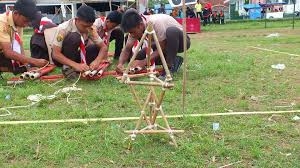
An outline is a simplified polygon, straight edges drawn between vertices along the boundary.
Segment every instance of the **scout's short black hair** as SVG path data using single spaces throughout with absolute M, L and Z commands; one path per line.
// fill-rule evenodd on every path
M 142 18 L 135 9 L 130 9 L 128 10 L 124 13 L 124 14 L 122 18 L 121 27 L 122 28 L 124 32 L 128 32 L 131 29 L 135 27 L 142 22 Z
M 18 12 L 21 15 L 25 17 L 31 21 L 31 20 L 35 19 L 36 13 L 37 13 L 36 4 L 34 0 L 17 0 L 17 1 L 14 6 L 14 10 Z
M 118 11 L 113 11 L 111 12 L 110 12 L 106 18 L 107 19 L 111 22 L 119 24 L 121 24 L 122 17 L 122 13 L 121 13 Z
M 31 22 L 31 26 L 35 29 L 39 29 L 40 25 L 41 18 L 43 17 L 41 13 L 37 12 L 35 16 L 35 20 L 34 18 Z
M 79 19 L 84 21 L 88 23 L 94 23 L 94 22 L 96 18 L 96 16 L 93 8 L 89 6 L 85 5 L 83 5 L 79 7 L 77 11 L 77 16 Z

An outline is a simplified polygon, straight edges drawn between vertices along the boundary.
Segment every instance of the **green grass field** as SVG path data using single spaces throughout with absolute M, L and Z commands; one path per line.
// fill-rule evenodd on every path
M 134 128 L 135 121 L 120 121 L 100 122 L 14 125 L 0 125 L 0 167 L 218 167 L 233 163 L 232 167 L 300 167 L 300 121 L 291 120 L 297 113 L 292 114 L 262 115 L 248 115 L 183 118 L 169 119 L 170 125 L 175 128 L 184 129 L 185 133 L 175 135 L 179 146 L 175 148 L 171 145 L 168 135 L 139 135 L 133 143 L 131 151 L 127 149 L 128 143 L 128 135 L 123 132 Z M 284 22 L 270 22 L 265 30 L 264 23 L 258 22 L 234 23 L 223 25 L 213 25 L 204 28 L 201 34 L 191 34 L 192 45 L 187 54 L 187 72 L 188 76 L 185 114 L 221 113 L 243 111 L 253 112 L 260 111 L 300 110 L 300 56 L 293 56 L 250 48 L 252 46 L 300 55 L 299 20 L 296 25 L 293 31 L 289 20 Z M 138 107 L 135 103 L 127 85 L 119 83 L 115 78 L 106 78 L 99 81 L 79 81 L 77 85 L 82 91 L 72 92 L 67 103 L 67 95 L 61 94 L 56 99 L 43 101 L 29 108 L 11 110 L 12 115 L 5 117 L 0 117 L 0 121 L 42 120 L 80 118 L 135 117 L 139 116 Z M 0 91 L 0 107 L 24 105 L 28 104 L 27 96 L 31 94 L 51 95 L 58 89 L 71 85 L 75 81 L 63 81 L 53 85 L 34 81 L 12 87 L 5 85 L 6 81 L 2 79 Z M 175 87 L 167 92 L 163 107 L 166 114 L 183 114 L 182 107 L 182 69 L 174 76 Z M 271 68 L 271 64 L 285 64 L 286 68 L 282 71 Z M 220 123 L 220 130 L 213 132 L 212 123 Z M 145 96 L 146 91 L 140 86 L 137 93 L 141 96 Z M 278 33 L 280 37 L 265 38 L 272 33 Z M 3 74 L 4 78 L 10 78 L 10 74 Z M 6 94 L 11 96 L 10 100 L 5 99 Z M 0 114 L 6 113 L 0 110 Z

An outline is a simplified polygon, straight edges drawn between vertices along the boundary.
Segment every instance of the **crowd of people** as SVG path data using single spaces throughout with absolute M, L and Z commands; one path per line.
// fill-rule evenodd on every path
M 79 7 L 77 11 L 76 17 L 57 25 L 47 18 L 37 12 L 36 5 L 34 0 L 17 0 L 13 10 L 0 15 L 0 72 L 10 72 L 17 74 L 28 71 L 33 67 L 43 67 L 53 60 L 54 64 L 62 69 L 62 73 L 67 77 L 71 77 L 78 76 L 80 72 L 97 69 L 103 61 L 107 61 L 108 57 L 108 47 L 111 41 L 115 39 L 115 48 L 114 57 L 117 61 L 116 70 L 119 74 L 124 72 L 124 65 L 128 62 L 134 51 L 132 49 L 141 38 L 149 22 L 151 22 L 156 33 L 167 63 L 171 73 L 177 72 L 184 59 L 176 54 L 183 52 L 183 32 L 182 27 L 173 17 L 163 14 L 145 15 L 141 15 L 134 9 L 129 9 L 125 11 L 118 10 L 112 11 L 105 17 L 97 17 L 93 8 L 86 5 Z M 22 41 L 23 27 L 32 26 L 34 31 L 30 41 L 30 45 L 31 57 L 25 56 L 23 39 Z M 132 67 L 145 67 L 147 63 L 146 58 L 146 46 L 138 51 L 136 60 L 133 62 Z M 52 55 L 49 55 L 46 39 L 46 30 L 56 29 L 51 35 L 54 39 L 51 44 Z M 150 59 L 158 64 L 161 64 L 156 46 L 154 43 L 151 47 L 153 51 Z M 187 48 L 190 48 L 190 39 L 187 34 Z M 127 38 L 125 47 L 122 45 Z
M 212 4 L 209 2 L 204 5 L 203 6 L 200 2 L 200 0 L 198 0 L 196 4 L 193 7 L 192 5 L 188 6 L 187 5 L 186 13 L 186 17 L 189 18 L 199 18 L 201 21 L 203 26 L 205 26 L 211 24 L 211 23 L 216 24 L 225 24 L 225 16 L 223 10 L 213 11 L 212 8 Z M 181 17 L 182 9 L 180 9 L 177 7 L 175 7 L 170 14 L 172 16 L 175 18 Z

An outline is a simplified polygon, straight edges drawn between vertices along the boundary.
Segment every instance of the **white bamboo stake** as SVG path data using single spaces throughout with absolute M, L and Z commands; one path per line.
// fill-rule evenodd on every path
M 0 122 L 0 125 L 9 125 L 28 124 L 37 124 L 56 123 L 68 123 L 79 122 L 83 123 L 94 122 L 102 121 L 100 122 L 113 121 L 120 121 L 137 120 L 140 118 L 138 117 L 118 117 L 116 118 L 97 118 L 77 119 L 70 119 L 50 120 L 39 120 L 19 121 L 4 121 Z M 244 112 L 240 112 L 216 113 L 196 114 L 176 115 L 164 115 L 168 118 L 174 118 L 193 117 L 202 117 L 221 116 L 225 116 L 244 115 L 249 115 L 268 114 L 275 114 L 294 113 L 300 113 L 300 110 L 291 110 L 289 111 L 262 111 Z M 157 118 L 162 118 L 161 116 L 157 116 Z
M 186 94 L 186 87 L 187 75 L 186 71 L 187 67 L 187 58 L 186 54 L 187 46 L 187 40 L 186 42 L 187 38 L 186 25 L 186 6 L 185 4 L 186 0 L 182 0 L 183 6 L 183 44 L 184 50 L 183 54 L 184 54 L 183 58 L 184 62 L 183 71 L 183 78 L 182 95 L 182 113 L 185 114 L 186 98 L 185 100 Z

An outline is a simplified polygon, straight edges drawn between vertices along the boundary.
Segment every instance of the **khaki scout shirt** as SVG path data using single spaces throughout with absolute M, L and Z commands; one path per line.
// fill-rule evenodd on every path
M 164 14 L 157 14 L 153 15 L 142 15 L 142 18 L 145 25 L 147 28 L 148 23 L 151 22 L 152 22 L 153 26 L 153 28 L 157 36 L 159 42 L 160 42 L 166 39 L 166 32 L 169 27 L 176 27 L 180 30 L 183 30 L 182 25 L 181 25 L 172 17 L 168 15 Z M 137 39 L 134 39 L 130 34 L 127 41 L 128 42 L 133 42 Z
M 22 40 L 23 32 L 23 28 L 19 27 L 16 27 L 13 20 L 13 12 L 11 11 L 9 12 L 5 12 L 7 13 L 0 14 L 0 42 L 3 43 L 12 43 L 13 41 L 14 36 L 14 32 L 18 32 Z M 2 52 L 2 47 L 0 44 L 0 52 Z M 21 48 L 23 48 L 23 44 L 21 44 Z
M 72 32 L 77 32 L 80 34 L 80 33 L 75 24 L 75 19 L 70 19 L 70 20 L 63 23 L 58 26 L 58 28 L 57 32 L 55 36 L 56 38 L 53 43 L 53 45 L 60 47 L 62 47 L 62 44 L 64 39 L 66 35 Z M 86 34 L 81 34 L 83 36 L 84 40 L 89 39 L 95 43 L 96 44 L 98 44 L 102 42 L 103 41 L 99 36 L 95 27 L 93 26 L 91 31 Z

